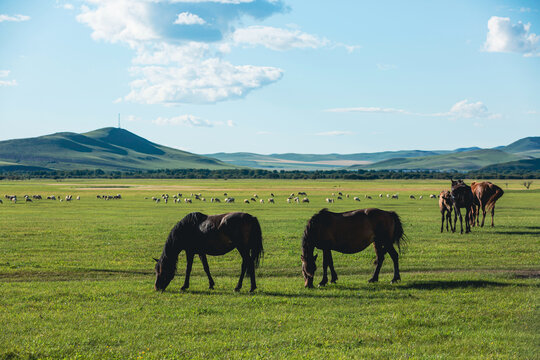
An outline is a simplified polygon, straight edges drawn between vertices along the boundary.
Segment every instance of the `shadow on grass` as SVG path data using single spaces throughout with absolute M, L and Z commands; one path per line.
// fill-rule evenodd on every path
M 495 234 L 506 235 L 540 235 L 540 230 L 536 230 L 538 231 L 494 231 Z
M 427 290 L 440 290 L 455 289 L 476 288 L 499 287 L 518 286 L 520 285 L 494 281 L 482 280 L 434 280 L 430 281 L 416 281 L 403 284 L 398 287 L 404 289 Z

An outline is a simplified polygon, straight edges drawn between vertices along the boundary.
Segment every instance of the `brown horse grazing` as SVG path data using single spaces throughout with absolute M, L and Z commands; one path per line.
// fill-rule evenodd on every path
M 443 231 L 445 217 L 446 219 L 446 227 L 447 233 L 449 230 L 448 224 L 450 223 L 450 230 L 455 231 L 452 225 L 452 221 L 451 216 L 454 202 L 450 191 L 441 191 L 439 195 L 439 204 L 441 215 L 441 234 Z
M 216 256 L 225 254 L 236 248 L 242 257 L 241 275 L 234 291 L 240 291 L 246 270 L 251 279 L 251 293 L 256 289 L 255 269 L 259 264 L 260 259 L 263 255 L 263 249 L 261 229 L 257 218 L 245 213 L 236 212 L 218 215 L 208 216 L 199 212 L 192 212 L 186 216 L 173 227 L 167 239 L 160 259 L 154 259 L 156 263 L 155 268 L 156 275 L 155 290 L 164 291 L 175 275 L 179 253 L 185 249 L 187 261 L 185 279 L 181 290 L 189 289 L 189 281 L 194 255 L 198 253 L 209 281 L 209 288 L 213 290 L 214 282 L 210 274 L 206 255 Z
M 473 205 L 473 196 L 472 192 L 471 187 L 465 184 L 462 179 L 455 181 L 451 179 L 452 186 L 451 187 L 451 194 L 453 198 L 454 202 L 454 209 L 455 213 L 454 218 L 454 226 L 453 233 L 456 229 L 458 215 L 460 220 L 461 233 L 463 233 L 463 226 L 462 217 L 461 213 L 460 208 L 466 208 L 465 222 L 466 228 L 466 233 L 469 233 L 471 231 L 470 224 L 471 213 Z
M 500 187 L 491 183 L 486 181 L 478 183 L 474 182 L 471 183 L 471 189 L 476 202 L 477 202 L 478 206 L 475 210 L 473 216 L 473 221 L 480 225 L 479 220 L 480 215 L 479 213 L 481 207 L 483 216 L 481 227 L 485 226 L 484 225 L 486 214 L 486 208 L 491 210 L 491 226 L 494 227 L 494 220 L 495 204 L 498 199 L 503 196 L 504 192 Z
M 305 287 L 312 288 L 317 256 L 312 254 L 315 248 L 323 250 L 323 277 L 318 286 L 324 286 L 328 283 L 327 268 L 330 267 L 331 275 L 331 282 L 335 283 L 338 278 L 333 265 L 332 250 L 350 254 L 360 252 L 372 243 L 374 243 L 377 258 L 375 271 L 369 282 L 377 282 L 380 270 L 386 253 L 392 258 L 394 265 L 394 274 L 392 282 L 396 282 L 400 280 L 398 260 L 398 253 L 394 247 L 394 243 L 399 247 L 404 238 L 404 234 L 401 222 L 398 215 L 394 212 L 386 211 L 374 208 L 338 213 L 333 213 L 324 208 L 309 220 L 304 232 L 302 242 L 302 271 L 305 282 Z

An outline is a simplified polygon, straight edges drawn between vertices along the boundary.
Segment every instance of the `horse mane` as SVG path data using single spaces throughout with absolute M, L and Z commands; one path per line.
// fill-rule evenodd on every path
M 302 249 L 306 250 L 313 246 L 315 241 L 314 236 L 317 232 L 319 225 L 328 222 L 328 218 L 331 213 L 327 208 L 324 208 L 310 218 L 305 228 L 302 239 Z
M 201 222 L 205 221 L 208 216 L 199 212 L 192 212 L 187 215 L 178 222 L 171 230 L 166 241 L 159 261 L 162 265 L 165 271 L 171 272 L 175 273 L 177 266 L 179 252 L 182 250 L 179 234 L 185 230 L 198 226 Z

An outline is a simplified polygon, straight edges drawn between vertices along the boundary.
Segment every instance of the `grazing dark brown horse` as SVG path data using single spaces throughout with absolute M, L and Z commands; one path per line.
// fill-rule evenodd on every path
M 471 187 L 467 185 L 461 179 L 456 181 L 452 180 L 451 192 L 454 202 L 454 209 L 455 213 L 454 218 L 454 226 L 453 233 L 456 229 L 457 220 L 458 216 L 460 221 L 461 233 L 463 233 L 463 223 L 460 208 L 465 208 L 466 210 L 465 221 L 466 233 L 469 233 L 471 230 L 470 223 L 472 207 L 473 207 L 473 195 L 471 189 Z
M 483 217 L 481 227 L 485 226 L 484 225 L 486 214 L 486 208 L 491 210 L 491 226 L 494 227 L 494 220 L 495 204 L 498 199 L 503 196 L 504 192 L 500 187 L 491 183 L 486 181 L 478 183 L 474 182 L 471 183 L 471 188 L 474 198 L 478 205 L 475 210 L 473 216 L 473 221 L 480 225 L 479 219 L 480 215 L 480 209 L 482 209 Z
M 445 217 L 446 219 L 446 229 L 448 233 L 449 228 L 448 224 L 450 223 L 450 230 L 455 231 L 452 225 L 452 221 L 451 217 L 453 206 L 453 199 L 450 191 L 441 191 L 439 195 L 439 204 L 441 215 L 441 233 L 443 232 Z
M 396 282 L 400 280 L 398 260 L 398 254 L 393 245 L 400 246 L 400 242 L 404 240 L 404 234 L 401 222 L 398 215 L 394 212 L 386 211 L 374 208 L 357 210 L 341 213 L 333 213 L 324 208 L 309 220 L 304 232 L 302 243 L 302 271 L 306 287 L 312 288 L 317 256 L 312 254 L 315 248 L 323 250 L 323 278 L 318 286 L 324 286 L 328 283 L 327 268 L 330 267 L 332 284 L 338 279 L 333 265 L 332 250 L 348 254 L 357 253 L 363 250 L 373 242 L 377 258 L 375 271 L 369 282 L 377 282 L 380 270 L 386 253 L 392 258 L 394 265 L 394 274 L 392 282 Z
M 185 249 L 187 261 L 185 279 L 181 290 L 189 289 L 189 281 L 194 255 L 198 253 L 209 281 L 209 288 L 213 290 L 214 282 L 210 274 L 206 255 L 216 256 L 225 254 L 236 248 L 242 257 L 241 275 L 234 291 L 239 291 L 242 287 L 243 278 L 247 270 L 251 280 L 251 293 L 256 289 L 255 270 L 263 254 L 263 247 L 261 229 L 257 218 L 245 213 L 237 212 L 208 216 L 199 212 L 192 212 L 186 216 L 173 227 L 167 239 L 160 259 L 154 259 L 156 263 L 155 268 L 156 275 L 155 290 L 164 291 L 175 275 L 179 253 Z

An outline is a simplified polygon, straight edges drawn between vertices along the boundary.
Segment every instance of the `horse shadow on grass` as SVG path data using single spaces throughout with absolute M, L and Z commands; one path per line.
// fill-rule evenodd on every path
M 495 281 L 483 280 L 430 280 L 426 281 L 418 281 L 408 282 L 398 286 L 402 289 L 427 290 L 446 290 L 457 289 L 480 288 L 499 288 L 513 286 L 520 286 L 519 284 L 515 284 L 499 282 Z

